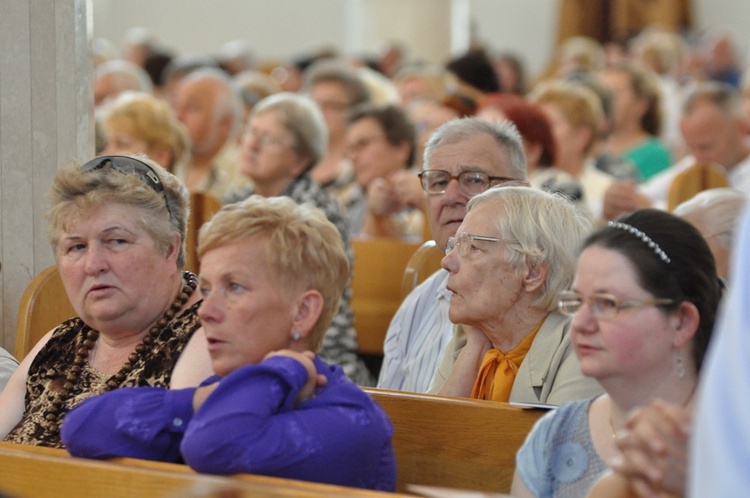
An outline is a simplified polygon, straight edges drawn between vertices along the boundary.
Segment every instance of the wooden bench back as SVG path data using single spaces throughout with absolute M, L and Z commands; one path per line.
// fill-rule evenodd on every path
M 509 493 L 515 466 L 515 456 L 531 428 L 544 411 L 517 408 L 506 403 L 444 397 L 368 388 L 366 390 L 388 415 L 394 426 L 393 442 L 398 466 L 398 491 L 405 491 L 409 484 L 436 486 L 490 492 Z
M 124 498 L 141 497 L 145 498 L 222 497 L 240 498 L 261 497 L 303 497 L 316 498 L 333 497 L 382 498 L 398 496 L 393 494 L 345 487 L 278 478 L 245 474 L 227 477 L 198 474 L 185 465 L 173 464 L 126 458 L 121 458 L 108 461 L 89 460 L 69 457 L 64 450 L 18 445 L 0 442 L 0 491 L 19 498 Z
M 45 334 L 64 321 L 77 315 L 69 301 L 61 280 L 57 267 L 53 265 L 43 270 L 32 279 L 23 294 L 19 306 L 16 333 L 14 355 L 20 362 L 34 346 Z
M 391 320 L 402 301 L 402 282 L 405 269 L 410 259 L 420 245 L 416 243 L 406 243 L 395 239 L 378 238 L 374 239 L 351 240 L 354 254 L 354 263 L 351 282 L 352 296 L 351 303 L 358 335 L 360 352 L 371 354 L 382 354 L 385 336 Z

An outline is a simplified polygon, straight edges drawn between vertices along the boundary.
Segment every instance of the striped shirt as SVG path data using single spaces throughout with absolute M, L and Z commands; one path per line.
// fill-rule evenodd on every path
M 423 393 L 430 387 L 444 352 L 451 340 L 453 325 L 450 321 L 448 315 L 451 294 L 446 288 L 449 273 L 442 269 L 432 275 L 410 293 L 401 305 L 389 326 L 384 345 L 384 358 L 377 387 L 396 390 Z

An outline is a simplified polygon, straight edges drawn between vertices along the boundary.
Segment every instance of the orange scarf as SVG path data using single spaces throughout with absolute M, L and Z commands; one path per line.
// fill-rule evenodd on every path
M 528 334 L 517 347 L 506 353 L 493 348 L 486 353 L 483 359 L 478 376 L 472 391 L 472 398 L 508 402 L 511 391 L 520 365 L 528 352 L 535 337 L 544 322 L 543 319 L 533 331 Z

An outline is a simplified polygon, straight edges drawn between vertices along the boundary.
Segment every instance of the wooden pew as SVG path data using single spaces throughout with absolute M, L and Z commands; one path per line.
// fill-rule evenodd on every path
M 402 301 L 402 282 L 405 268 L 411 257 L 421 244 L 404 242 L 394 239 L 378 238 L 376 239 L 352 239 L 352 247 L 354 254 L 354 263 L 351 282 L 352 296 L 351 304 L 358 336 L 360 352 L 367 354 L 383 355 L 383 342 L 390 322 Z
M 308 497 L 313 498 L 334 497 L 379 498 L 399 496 L 394 494 L 286 479 L 252 475 L 242 475 L 227 477 L 198 474 L 185 465 L 173 464 L 126 458 L 102 461 L 72 458 L 63 450 L 0 443 L 0 492 L 8 493 L 17 498 L 85 498 L 89 497 L 128 498 L 136 497 L 151 498 L 205 497 L 228 498 L 263 497 Z
M 545 410 L 519 408 L 505 403 L 400 392 L 371 388 L 365 389 L 389 416 L 394 426 L 393 440 L 398 470 L 397 491 L 406 491 L 409 484 L 424 485 L 500 493 L 509 493 L 515 466 L 515 454 L 535 422 Z

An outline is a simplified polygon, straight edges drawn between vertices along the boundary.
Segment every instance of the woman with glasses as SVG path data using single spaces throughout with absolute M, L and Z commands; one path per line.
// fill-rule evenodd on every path
M 447 288 L 451 293 L 449 315 L 456 328 L 429 392 L 497 401 L 554 404 L 590 397 L 601 392 L 598 384 L 582 375 L 568 337 L 568 318 L 556 311 L 558 293 L 570 286 L 573 277 L 576 253 L 591 225 L 570 202 L 561 196 L 526 187 L 504 186 L 490 189 L 469 200 L 467 213 L 454 238 L 448 240 L 443 266 L 449 273 Z
M 58 171 L 49 196 L 51 207 L 47 214 L 48 234 L 67 296 L 78 316 L 67 320 L 44 336 L 22 362 L 0 396 L 0 434 L 6 441 L 23 444 L 62 447 L 58 430 L 67 412 L 86 399 L 101 393 L 127 386 L 154 386 L 173 388 L 196 386 L 212 374 L 205 336 L 199 330 L 197 277 L 181 270 L 185 262 L 184 240 L 189 209 L 187 189 L 178 179 L 144 156 L 101 156 L 81 166 L 74 163 Z
M 584 496 L 607 468 L 608 463 L 621 456 L 618 438 L 630 411 L 657 401 L 691 407 L 699 373 L 712 330 L 721 292 L 714 260 L 704 239 L 692 225 L 668 213 L 656 210 L 642 210 L 610 223 L 589 236 L 580 255 L 577 273 L 571 289 L 560 294 L 558 306 L 561 312 L 572 316 L 571 340 L 584 374 L 598 381 L 606 392 L 601 396 L 564 405 L 540 420 L 517 455 L 517 469 L 512 491 L 515 496 Z
M 225 199 L 225 204 L 239 202 L 253 195 L 266 197 L 287 196 L 299 204 L 309 203 L 322 210 L 330 221 L 338 228 L 344 242 L 347 254 L 352 255 L 350 243 L 350 227 L 341 212 L 339 204 L 311 177 L 311 170 L 321 157 L 325 155 L 327 144 L 327 133 L 324 119 L 316 104 L 309 97 L 288 93 L 279 93 L 261 100 L 253 109 L 246 127 L 241 146 L 240 172 L 252 180 L 253 187 L 230 193 Z M 350 289 L 348 285 L 344 291 L 338 313 L 334 317 L 324 339 L 320 354 L 325 361 L 342 366 L 347 376 L 359 385 L 370 385 L 372 381 L 368 369 L 357 355 L 357 340 L 350 303 Z

